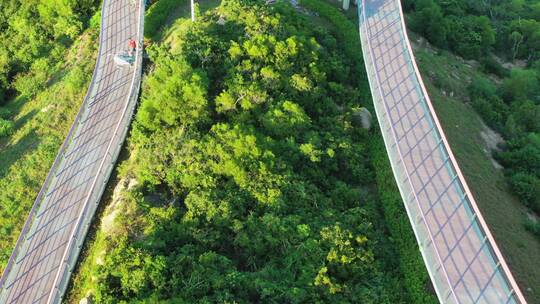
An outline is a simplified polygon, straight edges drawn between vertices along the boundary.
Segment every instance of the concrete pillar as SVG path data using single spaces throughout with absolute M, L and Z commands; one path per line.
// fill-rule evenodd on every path
M 348 10 L 349 8 L 350 0 L 343 0 L 343 8 L 344 10 Z
M 192 3 L 190 3 L 191 5 L 191 18 L 194 23 L 195 19 L 195 7 L 194 0 L 189 1 Z

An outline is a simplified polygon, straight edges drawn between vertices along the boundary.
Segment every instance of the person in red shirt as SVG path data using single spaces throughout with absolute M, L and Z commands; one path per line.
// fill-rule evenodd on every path
M 128 43 L 128 48 L 130 56 L 134 56 L 135 52 L 137 46 L 136 41 L 131 38 L 129 38 Z

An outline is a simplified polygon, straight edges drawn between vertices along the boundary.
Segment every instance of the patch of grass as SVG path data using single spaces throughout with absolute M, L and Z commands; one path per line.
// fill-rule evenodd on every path
M 176 0 L 159 0 L 147 10 L 145 18 L 145 37 L 154 41 L 160 41 L 170 33 L 174 31 L 175 26 L 172 26 L 175 22 L 184 21 L 191 18 L 190 0 L 184 0 L 180 1 Z M 204 0 L 200 1 L 196 1 L 196 14 L 201 14 L 208 10 L 216 7 L 220 4 L 221 0 Z
M 170 45 L 172 50 L 176 50 L 180 49 L 182 41 L 178 39 L 179 34 L 182 30 L 182 24 L 186 22 L 191 22 L 191 19 L 189 1 L 184 4 L 179 6 L 168 16 L 168 20 L 166 23 L 166 27 L 159 33 L 161 41 L 165 42 Z M 198 2 L 198 12 L 197 14 L 201 15 L 210 10 L 215 8 L 219 6 L 222 0 L 206 0 Z
M 527 230 L 528 230 L 539 238 L 540 238 L 540 222 L 538 219 L 528 218 L 526 219 L 525 226 Z
M 475 65 L 466 63 L 446 52 L 435 53 L 422 48 L 416 47 L 415 52 L 419 66 L 435 109 L 454 153 L 485 219 L 523 292 L 528 299 L 530 303 L 540 303 L 540 277 L 537 272 L 540 267 L 540 242 L 527 230 L 523 223 L 527 210 L 511 193 L 502 171 L 495 168 L 485 151 L 486 145 L 480 134 L 485 128 L 481 119 L 471 106 L 466 103 L 465 90 L 473 76 L 480 73 Z M 450 98 L 450 92 L 454 92 L 454 96 Z

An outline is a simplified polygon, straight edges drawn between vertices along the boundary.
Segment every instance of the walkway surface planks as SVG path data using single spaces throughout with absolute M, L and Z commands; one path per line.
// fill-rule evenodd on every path
M 60 303 L 90 223 L 125 138 L 135 107 L 140 84 L 142 65 L 142 49 L 138 47 L 133 65 L 120 67 L 114 63 L 114 56 L 127 50 L 129 37 L 138 42 L 138 46 L 142 46 L 144 8 L 143 0 L 104 0 L 101 19 L 100 45 L 98 57 L 91 84 L 83 104 L 35 202 L 0 282 L 0 303 Z
M 360 31 L 363 53 L 375 107 L 385 143 L 395 177 L 424 260 L 439 299 L 443 303 L 526 303 L 478 208 L 446 140 L 419 73 L 406 32 L 400 0 L 361 0 L 359 8 Z

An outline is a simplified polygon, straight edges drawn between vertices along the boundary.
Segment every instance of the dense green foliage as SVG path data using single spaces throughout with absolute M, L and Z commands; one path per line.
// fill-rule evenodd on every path
M 447 48 L 468 59 L 479 59 L 493 51 L 510 59 L 519 58 L 532 62 L 540 58 L 540 5 L 534 1 L 521 0 L 503 1 L 478 1 L 458 0 L 454 1 L 434 0 L 405 0 L 404 7 L 409 13 L 409 24 L 411 29 L 422 34 L 431 42 L 438 47 Z
M 14 123 L 11 121 L 7 120 L 3 118 L 0 118 L 0 137 L 4 137 L 12 134 L 13 132 L 14 127 Z
M 469 92 L 472 104 L 491 127 L 502 133 L 509 142 L 502 152 L 497 155 L 500 162 L 505 166 L 509 181 L 518 196 L 534 211 L 540 212 L 540 202 L 539 198 L 540 188 L 540 104 L 536 94 L 540 88 L 539 78 L 535 69 L 522 70 L 514 69 L 498 88 L 492 81 L 485 78 L 476 78 L 469 87 Z
M 130 138 L 131 157 L 122 166 L 120 175 L 132 180 L 116 213 L 114 233 L 107 234 L 105 252 L 92 267 L 91 289 L 97 301 L 105 303 L 123 301 L 273 303 L 395 303 L 406 298 L 394 277 L 384 270 L 384 262 L 379 259 L 380 233 L 373 223 L 377 213 L 373 205 L 375 197 L 366 186 L 374 181 L 366 143 L 369 137 L 367 131 L 353 126 L 351 114 L 360 104 L 355 79 L 350 77 L 354 63 L 343 54 L 343 49 L 332 35 L 286 5 L 267 7 L 251 1 L 230 0 L 200 18 L 196 24 L 185 23 L 174 33 L 177 47 L 155 46 L 148 50 L 153 64 L 151 72 L 144 82 L 142 100 Z M 217 22 L 221 16 L 227 21 L 222 25 Z
M 333 6 L 326 1 L 318 0 L 301 0 L 299 4 L 313 11 L 317 12 L 318 15 L 327 20 L 333 25 L 335 29 L 332 33 L 341 43 L 345 55 L 350 58 L 359 69 L 357 70 L 353 70 L 351 76 L 355 78 L 360 86 L 367 84 L 367 78 L 365 72 L 363 72 L 363 62 L 357 25 L 349 20 L 339 11 Z M 362 88 L 368 92 L 367 88 Z
M 0 45 L 0 93 L 10 89 L 15 89 L 22 94 L 31 94 L 35 92 L 46 84 L 48 67 L 62 58 L 67 46 L 80 34 L 84 27 L 84 23 L 95 8 L 97 1 L 91 0 L 80 1 L 70 0 L 33 0 L 29 1 L 13 0 L 5 0 L 0 5 L 0 34 L 2 41 L 7 42 Z M 13 85 L 9 85 L 13 81 Z
M 376 183 L 380 200 L 376 202 L 382 207 L 382 212 L 390 233 L 393 244 L 397 247 L 400 272 L 403 274 L 402 280 L 407 292 L 409 299 L 402 298 L 402 300 L 413 303 L 437 303 L 433 290 L 429 290 L 430 280 L 419 251 L 416 239 L 412 230 L 391 170 L 382 138 L 378 135 L 370 139 L 369 153 L 376 176 Z M 356 61 L 359 67 L 363 68 L 363 61 L 361 57 L 361 47 L 356 25 L 348 19 L 332 5 L 326 1 L 318 0 L 301 0 L 300 4 L 328 20 L 339 30 L 335 35 L 339 37 L 337 41 L 343 41 L 344 50 L 348 56 Z M 369 88 L 363 88 L 367 83 L 363 72 L 359 78 L 359 86 L 364 89 L 366 93 L 370 93 Z
M 500 157 L 504 165 L 509 168 L 511 178 L 510 181 L 517 194 L 522 198 L 531 209 L 540 214 L 540 135 L 537 133 L 531 133 L 527 136 L 510 142 L 509 150 L 501 153 Z
M 14 126 L 11 115 L 4 115 L 6 103 L 16 96 L 30 98 L 47 86 L 57 63 L 62 61 L 65 52 L 86 26 L 88 19 L 96 8 L 97 0 L 85 0 L 81 1 L 71 0 L 5 0 L 0 2 L 0 38 L 3 42 L 0 46 L 0 138 L 13 134 Z

